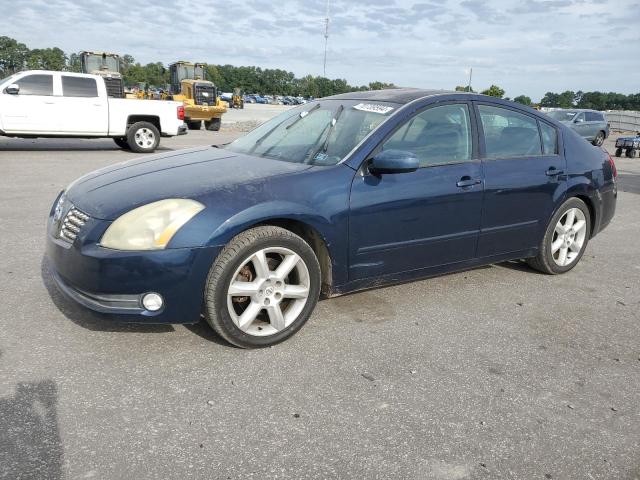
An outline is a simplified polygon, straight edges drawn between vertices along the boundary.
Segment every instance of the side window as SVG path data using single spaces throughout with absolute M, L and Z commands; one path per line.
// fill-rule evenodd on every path
M 502 158 L 524 156 L 540 155 L 542 151 L 541 141 L 536 119 L 509 109 L 479 104 L 478 108 L 480 113 L 484 134 L 486 153 L 487 158 Z
M 574 121 L 578 123 L 581 123 L 586 121 L 585 118 L 585 112 L 581 113 L 576 116 Z
M 32 74 L 24 77 L 16 81 L 20 88 L 19 93 L 21 95 L 30 95 L 53 96 L 53 76 L 46 74 Z
M 472 143 L 469 111 L 467 104 L 452 104 L 429 108 L 410 119 L 402 126 L 383 144 L 382 149 L 387 150 L 393 149 L 413 152 L 418 157 L 421 167 L 467 161 L 471 160 L 472 152 Z
M 554 155 L 558 153 L 558 147 L 557 130 L 553 127 L 543 122 L 539 122 L 541 134 L 542 134 L 543 151 L 544 155 Z
M 78 77 L 63 75 L 62 78 L 63 95 L 67 97 L 96 97 L 98 96 L 96 80 L 92 78 Z

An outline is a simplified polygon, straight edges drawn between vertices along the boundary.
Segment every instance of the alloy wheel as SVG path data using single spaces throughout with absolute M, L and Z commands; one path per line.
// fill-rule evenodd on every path
M 586 229 L 587 224 L 585 215 L 581 209 L 577 208 L 571 208 L 559 219 L 555 227 L 551 243 L 551 252 L 554 262 L 559 266 L 564 267 L 570 265 L 578 258 L 585 241 L 587 232 Z
M 135 141 L 137 145 L 143 148 L 147 149 L 152 147 L 155 141 L 155 134 L 149 129 L 144 127 L 137 130 L 135 134 Z
M 243 261 L 234 274 L 227 290 L 227 306 L 230 317 L 236 326 L 247 334 L 255 336 L 273 335 L 289 327 L 298 317 L 304 308 L 310 293 L 310 277 L 308 268 L 300 256 L 291 250 L 281 247 L 268 247 L 254 253 Z

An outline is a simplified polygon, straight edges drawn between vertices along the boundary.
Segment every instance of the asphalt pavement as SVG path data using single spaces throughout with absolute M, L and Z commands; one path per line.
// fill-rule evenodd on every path
M 205 323 L 189 326 L 141 326 L 112 324 L 67 301 L 52 283 L 43 257 L 46 219 L 56 194 L 75 178 L 91 170 L 135 157 L 119 149 L 109 140 L 0 140 L 0 479 L 238 479 L 242 478 L 443 479 L 639 479 L 640 467 L 640 159 L 617 159 L 621 188 L 614 222 L 591 242 L 581 263 L 569 273 L 558 277 L 538 274 L 519 262 L 504 263 L 422 281 L 322 301 L 305 327 L 293 339 L 270 349 L 247 351 L 233 348 L 215 336 Z M 226 125 L 220 133 L 202 131 L 162 141 L 163 150 L 226 142 L 239 134 Z

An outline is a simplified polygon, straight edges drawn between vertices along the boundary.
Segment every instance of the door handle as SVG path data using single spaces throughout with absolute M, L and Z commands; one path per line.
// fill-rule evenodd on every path
M 558 176 L 564 174 L 564 171 L 560 169 L 556 169 L 556 168 L 552 166 L 544 173 L 548 176 Z
M 472 178 L 468 176 L 464 176 L 456 183 L 457 187 L 464 188 L 473 186 L 481 183 L 481 179 L 472 179 Z

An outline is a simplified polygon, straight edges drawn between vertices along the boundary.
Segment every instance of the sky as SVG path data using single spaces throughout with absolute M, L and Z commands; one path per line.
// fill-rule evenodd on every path
M 479 91 L 494 83 L 505 89 L 507 96 L 528 95 L 536 102 L 548 91 L 613 91 L 623 93 L 640 93 L 640 0 L 422 0 L 331 0 L 327 77 L 344 78 L 352 85 L 366 84 L 375 80 L 394 83 L 399 86 L 450 89 L 468 82 L 469 68 L 473 69 L 472 87 Z M 141 63 L 186 60 L 218 64 L 251 65 L 292 71 L 298 76 L 323 74 L 325 0 L 214 0 L 132 2 L 128 0 L 0 0 L 0 34 L 12 37 L 32 48 L 59 47 L 68 53 L 84 50 L 105 51 L 131 55 Z

